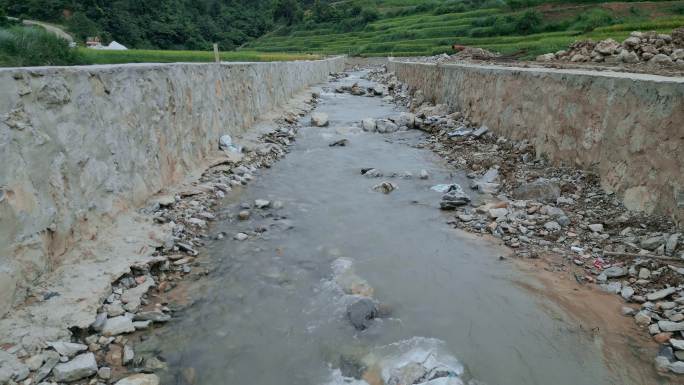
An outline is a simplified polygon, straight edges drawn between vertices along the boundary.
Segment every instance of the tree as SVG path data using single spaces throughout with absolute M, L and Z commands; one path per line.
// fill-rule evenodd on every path
M 290 25 L 294 24 L 302 19 L 302 11 L 300 6 L 297 0 L 277 0 L 274 12 L 274 20 L 279 21 L 283 21 Z
M 9 24 L 6 11 L 4 7 L 4 4 L 0 3 L 0 27 L 5 26 Z
M 536 32 L 540 29 L 543 19 L 540 13 L 534 10 L 528 10 L 518 17 L 515 23 L 515 28 L 518 33 L 523 34 L 530 34 Z
M 320 0 L 315 0 L 314 4 L 312 8 L 313 18 L 317 22 L 325 22 L 330 20 L 331 13 L 330 6 L 326 4 L 322 4 Z
M 100 32 L 98 25 L 93 21 L 88 18 L 83 12 L 75 12 L 72 16 L 67 22 L 68 27 L 70 32 L 75 35 L 80 39 L 84 40 L 88 37 L 93 36 L 98 36 Z

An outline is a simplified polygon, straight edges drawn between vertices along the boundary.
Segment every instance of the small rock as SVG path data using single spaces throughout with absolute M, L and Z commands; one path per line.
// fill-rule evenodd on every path
M 375 186 L 374 185 L 372 189 L 375 191 L 385 193 L 383 194 L 388 194 L 397 189 L 397 186 L 391 182 L 385 181 Z
M 115 385 L 159 385 L 160 380 L 158 376 L 153 374 L 138 374 L 131 376 L 127 377 L 118 381 Z
M 362 120 L 362 127 L 363 131 L 372 132 L 376 131 L 376 127 L 377 128 L 375 119 L 369 118 L 367 118 Z
M 669 341 L 673 348 L 677 350 L 684 350 L 684 340 L 676 339 L 670 339 L 670 341 Z
M 488 132 L 488 127 L 486 126 L 481 126 L 481 127 L 473 131 L 471 135 L 477 138 L 481 137 L 483 135 Z
M 87 345 L 61 341 L 55 342 L 47 342 L 47 345 L 51 347 L 61 355 L 63 356 L 72 357 L 78 353 L 87 350 Z
M 156 357 L 150 357 L 145 360 L 145 369 L 153 371 L 156 370 L 164 370 L 167 368 L 167 364 L 163 361 Z
M 97 331 L 101 331 L 103 327 L 106 322 L 108 314 L 105 312 L 101 313 L 97 313 L 96 319 L 90 326 L 93 330 Z
M 249 219 L 250 215 L 250 211 L 246 210 L 243 210 L 238 213 L 238 218 L 241 220 L 245 220 Z
M 69 362 L 56 365 L 52 371 L 55 380 L 59 382 L 70 382 L 91 376 L 96 373 L 98 369 L 94 353 L 85 353 L 75 357 Z
M 43 365 L 44 361 L 44 356 L 41 354 L 36 354 L 25 361 L 25 363 L 28 367 L 30 371 L 35 371 L 37 370 Z
M 626 306 L 623 306 L 622 309 L 622 315 L 627 316 L 631 316 L 635 315 L 636 311 L 634 308 Z
M 678 244 L 680 235 L 679 233 L 675 233 L 675 234 L 670 235 L 667 240 L 665 246 L 665 253 L 669 255 L 672 255 L 676 249 Z
M 125 308 L 124 310 L 123 305 L 120 301 L 116 301 L 108 305 L 107 303 L 104 307 L 105 311 L 109 317 L 114 317 L 119 316 L 125 314 Z
M 108 349 L 105 355 L 105 362 L 109 365 L 113 367 L 117 367 L 122 365 L 123 359 L 123 350 L 121 346 L 117 344 L 111 344 Z
M 611 278 L 618 278 L 627 275 L 627 271 L 622 267 L 617 266 L 613 266 L 609 268 L 608 268 L 603 271 L 603 273 L 606 277 Z
M 641 268 L 639 271 L 638 278 L 641 279 L 649 279 L 651 275 L 651 273 L 649 269 L 645 268 Z
M 674 287 L 668 287 L 670 288 L 663 289 L 646 295 L 646 299 L 649 301 L 654 301 L 662 299 L 676 292 L 678 290 Z
M 452 184 L 447 186 L 447 192 L 441 196 L 440 209 L 445 210 L 454 210 L 459 207 L 468 204 L 471 200 L 465 193 L 463 189 L 458 184 Z M 432 190 L 433 189 L 438 186 L 433 186 Z
M 350 305 L 347 309 L 347 315 L 353 326 L 358 330 L 365 330 L 371 325 L 372 321 L 377 315 L 377 308 L 375 303 L 371 300 L 367 298 L 363 298 Z
M 459 214 L 458 217 L 461 221 L 465 222 L 469 222 L 473 220 L 474 218 L 474 216 L 473 215 L 465 214 Z
M 14 354 L 9 353 L 4 350 L 0 349 L 0 383 L 4 383 L 15 384 L 12 380 L 17 381 L 22 381 L 28 377 L 30 373 L 29 367 L 18 359 Z
M 622 286 L 620 282 L 610 282 L 606 284 L 601 284 L 600 287 L 603 290 L 610 293 L 616 293 L 614 294 L 620 293 L 621 289 Z
M 348 145 L 349 144 L 349 140 L 347 139 L 340 139 L 329 144 L 330 147 L 343 147 Z
M 544 224 L 544 228 L 549 231 L 552 232 L 559 232 L 561 229 L 561 225 L 558 223 L 554 221 L 549 221 Z
M 546 53 L 548 54 L 543 54 L 536 57 L 536 61 L 545 62 L 549 62 L 555 59 L 555 54 L 553 53 Z
M 588 226 L 591 231 L 596 233 L 600 233 L 604 231 L 604 228 L 602 224 L 591 224 Z
M 522 200 L 531 200 L 543 202 L 556 202 L 560 195 L 560 188 L 557 183 L 544 179 L 539 179 L 533 182 L 524 184 L 512 191 L 512 194 L 515 199 Z
M 171 316 L 162 312 L 158 311 L 148 311 L 144 312 L 140 312 L 134 315 L 134 321 L 149 321 L 161 323 L 171 321 Z
M 684 362 L 682 361 L 676 361 L 668 365 L 668 369 L 672 372 L 678 374 L 684 374 Z
M 255 208 L 256 207 L 260 209 L 264 209 L 270 207 L 270 201 L 261 199 L 258 199 L 254 201 Z
M 508 213 L 508 209 L 504 208 L 494 208 L 489 210 L 489 217 L 493 219 L 504 217 L 509 214 Z
M 643 310 L 639 312 L 634 316 L 635 323 L 640 326 L 645 326 L 650 324 L 651 323 L 651 319 L 650 312 L 646 311 L 647 310 Z
M 649 330 L 649 334 L 654 335 L 660 333 L 660 329 L 657 324 L 658 323 L 653 323 L 655 324 L 650 324 L 648 328 Z
M 684 329 L 684 322 L 658 321 L 658 325 L 661 331 L 670 332 L 683 331 Z
M 36 373 L 34 377 L 35 382 L 40 382 L 50 374 L 53 369 L 59 362 L 60 357 L 57 352 L 47 351 L 43 353 L 45 359 L 44 363 Z
M 247 234 L 240 232 L 242 233 L 237 233 L 234 237 L 235 240 L 242 241 L 247 240 L 249 236 Z
M 123 348 L 123 357 L 122 361 L 123 365 L 127 365 L 132 362 L 135 357 L 135 354 L 133 348 L 129 345 L 125 345 Z
M 399 127 L 394 123 L 391 121 L 387 119 L 378 119 L 376 122 L 376 128 L 377 132 L 382 133 L 391 133 L 397 131 Z
M 134 327 L 131 319 L 126 316 L 120 316 L 112 318 L 108 318 L 102 330 L 102 334 L 106 336 L 114 336 L 125 333 L 129 333 L 135 331 L 135 327 Z
M 673 65 L 673 61 L 668 55 L 662 54 L 656 54 L 649 60 L 649 64 L 653 64 L 661 66 L 669 66 Z
M 311 116 L 311 124 L 316 127 L 323 127 L 328 125 L 329 124 L 328 115 L 325 113 L 318 112 L 314 112 Z
M 635 291 L 632 287 L 628 286 L 624 286 L 621 291 L 621 296 L 626 300 L 630 300 L 633 295 L 634 295 Z
M 653 237 L 647 238 L 640 242 L 641 247 L 647 250 L 652 251 L 656 249 L 665 243 L 665 241 L 662 236 L 657 236 Z
M 670 332 L 663 332 L 655 335 L 653 337 L 655 341 L 661 344 L 665 343 L 669 341 L 672 335 L 672 333 Z
M 112 370 L 111 368 L 107 367 L 102 367 L 98 369 L 98 377 L 99 377 L 106 380 L 111 378 Z
M 655 366 L 657 371 L 661 372 L 665 372 L 669 369 L 670 361 L 668 358 L 661 356 L 657 356 L 655 359 Z
M 429 178 L 429 173 L 425 170 L 424 169 L 420 171 L 419 178 L 425 180 Z

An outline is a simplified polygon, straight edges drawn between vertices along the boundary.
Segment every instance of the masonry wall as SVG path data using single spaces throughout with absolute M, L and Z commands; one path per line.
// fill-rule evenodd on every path
M 671 216 L 680 222 L 684 219 L 684 79 L 651 75 L 538 68 L 516 68 L 496 66 L 461 64 L 443 65 L 389 62 L 389 69 L 412 88 L 422 90 L 427 98 L 467 113 L 473 122 L 487 126 L 496 133 L 516 139 L 528 139 L 534 144 L 538 152 L 546 154 L 557 163 L 573 164 L 587 168 L 595 166 L 599 173 L 603 187 L 620 195 L 627 208 Z
M 265 112 L 285 102 L 296 92 L 311 84 L 325 81 L 329 73 L 344 69 L 344 57 L 326 60 L 264 63 L 185 64 L 135 64 L 131 65 L 0 69 L 0 317 L 10 307 L 17 288 L 25 288 L 41 274 L 59 264 L 60 258 L 76 241 L 94 238 L 101 226 L 106 226 L 122 211 L 137 207 L 158 191 L 181 180 L 200 167 L 210 151 L 217 149 L 219 136 L 226 133 L 235 135 L 245 131 Z

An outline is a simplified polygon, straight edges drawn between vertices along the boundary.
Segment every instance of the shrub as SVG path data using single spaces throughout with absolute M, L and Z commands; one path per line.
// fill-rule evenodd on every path
M 603 9 L 597 8 L 591 8 L 588 12 L 581 14 L 577 16 L 575 24 L 573 26 L 573 30 L 580 30 L 584 32 L 588 32 L 593 30 L 598 27 L 603 26 L 610 25 L 615 23 L 615 21 L 609 12 Z
M 672 7 L 672 11 L 676 14 L 684 15 L 684 4 L 679 4 Z
M 379 19 L 380 16 L 378 11 L 374 8 L 363 8 L 361 11 L 360 16 L 364 23 L 365 24 Z
M 538 31 L 541 29 L 543 21 L 541 14 L 539 12 L 532 10 L 528 10 L 518 17 L 515 23 L 515 31 L 521 34 L 530 34 Z
M 22 27 L 16 26 L 6 29 L 0 29 L 0 57 L 3 65 L 8 66 L 32 66 L 55 65 L 71 65 L 83 63 L 83 59 L 77 50 L 70 48 L 67 41 L 47 32 L 40 28 L 36 27 Z

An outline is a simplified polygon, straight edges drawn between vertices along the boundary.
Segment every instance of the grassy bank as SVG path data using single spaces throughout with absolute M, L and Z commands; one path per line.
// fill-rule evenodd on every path
M 498 6 L 451 13 L 452 8 L 444 6 L 420 8 L 420 2 L 412 0 L 392 0 L 381 2 L 384 6 L 382 16 L 359 30 L 344 32 L 328 24 L 299 26 L 272 32 L 248 44 L 246 48 L 266 52 L 305 52 L 327 54 L 341 53 L 353 55 L 370 56 L 393 55 L 397 56 L 432 55 L 451 51 L 450 45 L 458 44 L 481 47 L 507 53 L 523 51 L 524 57 L 533 57 L 539 54 L 560 50 L 576 40 L 585 39 L 624 38 L 633 30 L 656 30 L 660 32 L 670 32 L 673 28 L 684 26 L 684 1 L 642 2 L 607 2 L 603 3 L 587 2 L 576 3 L 521 1 L 520 8 L 513 9 L 509 6 Z
M 29 27 L 14 26 L 0 30 L 0 66 L 30 66 L 53 65 L 71 65 L 84 63 L 84 58 L 75 50 L 69 48 L 67 41 L 57 37 L 37 27 Z
M 210 51 L 189 51 L 157 50 L 134 50 L 117 51 L 97 50 L 82 48 L 78 50 L 85 61 L 92 64 L 148 63 L 195 62 L 214 62 L 214 53 Z M 236 52 L 232 51 L 230 52 L 221 52 L 220 57 L 222 61 L 248 61 L 252 62 L 271 61 L 304 60 L 311 60 L 321 57 L 317 55 L 290 53 L 264 53 L 249 51 L 242 51 Z
M 214 54 L 210 51 L 177 51 L 155 50 L 131 50 L 119 51 L 97 50 L 83 48 L 71 49 L 66 41 L 51 34 L 38 27 L 13 26 L 5 29 L 0 29 L 0 67 L 46 66 L 101 64 L 142 63 L 199 62 L 214 62 Z M 308 60 L 320 58 L 319 55 L 288 53 L 263 53 L 252 51 L 240 51 L 238 52 L 221 52 L 220 56 L 222 61 L 269 61 Z

